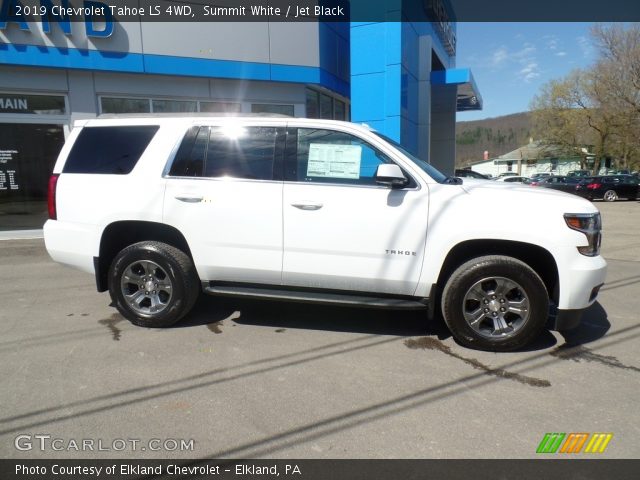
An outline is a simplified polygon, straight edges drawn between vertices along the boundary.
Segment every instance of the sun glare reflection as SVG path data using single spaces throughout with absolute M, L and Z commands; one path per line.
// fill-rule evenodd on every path
M 232 140 L 236 140 L 242 137 L 246 134 L 246 129 L 240 125 L 231 123 L 221 126 L 221 132 L 227 137 Z

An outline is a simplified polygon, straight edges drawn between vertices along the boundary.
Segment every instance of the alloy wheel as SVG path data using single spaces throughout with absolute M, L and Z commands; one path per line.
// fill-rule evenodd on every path
M 138 314 L 148 316 L 156 315 L 166 309 L 172 297 L 172 283 L 170 278 L 166 271 L 158 264 L 149 260 L 140 260 L 132 263 L 125 269 L 121 279 L 121 291 L 124 298 L 128 305 L 132 309 Z
M 464 296 L 463 307 L 463 314 L 466 321 L 471 328 L 480 335 L 490 339 L 505 338 L 513 335 L 525 325 L 530 316 L 530 303 L 527 293 L 519 284 L 512 280 L 504 277 L 487 277 L 473 284 Z

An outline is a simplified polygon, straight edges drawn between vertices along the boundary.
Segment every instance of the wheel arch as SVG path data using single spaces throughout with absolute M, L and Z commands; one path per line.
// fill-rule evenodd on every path
M 157 241 L 165 243 L 181 250 L 193 261 L 193 258 L 187 240 L 179 230 L 169 225 L 155 222 L 132 220 L 114 222 L 106 226 L 102 233 L 101 237 L 98 257 L 94 257 L 94 262 L 97 290 L 101 292 L 109 290 L 107 277 L 109 268 L 116 255 L 124 248 L 132 244 L 143 241 Z
M 557 304 L 559 297 L 559 277 L 557 264 L 552 254 L 541 246 L 524 242 L 506 240 L 484 239 L 477 239 L 464 241 L 454 246 L 448 253 L 443 263 L 437 282 L 438 288 L 441 292 L 448 279 L 457 268 L 467 261 L 477 257 L 488 255 L 501 255 L 513 257 L 529 265 L 541 278 L 546 288 L 550 299 Z

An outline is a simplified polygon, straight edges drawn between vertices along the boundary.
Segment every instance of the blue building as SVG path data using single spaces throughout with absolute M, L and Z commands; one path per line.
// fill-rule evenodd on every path
M 91 118 L 104 113 L 186 112 L 267 112 L 314 118 L 328 118 L 363 122 L 401 142 L 406 148 L 449 174 L 454 171 L 456 111 L 481 108 L 481 100 L 469 70 L 455 67 L 455 22 L 446 0 L 429 0 L 420 11 L 409 16 L 420 21 L 407 21 L 402 0 L 368 3 L 368 8 L 380 8 L 384 22 L 198 22 L 102 21 L 88 16 L 76 23 L 49 18 L 39 21 L 9 13 L 7 5 L 18 0 L 4 0 L 0 22 L 0 229 L 39 228 L 44 221 L 47 180 L 58 152 L 75 119 Z

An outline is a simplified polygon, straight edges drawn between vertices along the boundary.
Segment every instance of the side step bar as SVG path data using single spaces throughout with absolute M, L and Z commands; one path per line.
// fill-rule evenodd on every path
M 280 300 L 293 302 L 314 303 L 382 309 L 395 309 L 414 310 L 427 308 L 427 303 L 421 299 L 410 299 L 368 296 L 359 294 L 348 294 L 328 292 L 306 291 L 240 286 L 226 286 L 219 285 L 213 286 L 205 284 L 203 288 L 205 293 L 215 296 L 230 296 L 251 299 Z

